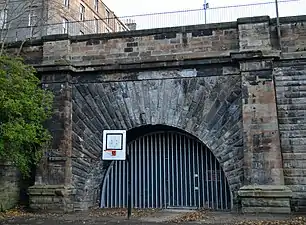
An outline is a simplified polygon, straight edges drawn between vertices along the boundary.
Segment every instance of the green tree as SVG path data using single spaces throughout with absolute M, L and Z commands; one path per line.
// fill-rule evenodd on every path
M 41 158 L 43 150 L 50 141 L 51 136 L 42 124 L 51 116 L 53 97 L 52 93 L 41 88 L 40 81 L 37 77 L 34 68 L 25 64 L 22 59 L 6 56 L 0 56 L 0 160 L 8 161 L 16 165 L 24 176 L 28 176 L 32 166 L 37 164 Z

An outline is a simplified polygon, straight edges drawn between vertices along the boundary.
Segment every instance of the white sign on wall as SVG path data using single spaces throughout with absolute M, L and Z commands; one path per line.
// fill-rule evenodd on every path
M 104 130 L 103 133 L 103 148 L 102 159 L 105 160 L 126 160 L 126 130 Z

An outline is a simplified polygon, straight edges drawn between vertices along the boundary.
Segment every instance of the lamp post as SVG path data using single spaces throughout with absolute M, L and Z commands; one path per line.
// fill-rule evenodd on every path
M 209 7 L 209 3 L 205 2 L 208 0 L 204 0 L 204 5 L 203 5 L 205 17 L 205 25 L 207 22 L 207 12 L 206 12 Z

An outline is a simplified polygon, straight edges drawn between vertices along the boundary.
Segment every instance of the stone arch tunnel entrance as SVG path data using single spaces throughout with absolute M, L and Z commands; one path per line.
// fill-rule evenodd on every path
M 225 210 L 231 208 L 231 196 L 225 175 L 219 163 L 210 150 L 202 143 L 194 137 L 180 130 L 167 127 L 153 127 L 137 131 L 127 136 L 129 140 L 127 147 L 127 151 L 130 157 L 131 165 L 131 200 L 133 208 L 208 208 L 216 210 Z M 109 168 L 102 185 L 101 196 L 101 207 L 110 208 L 120 208 L 127 207 L 128 188 L 127 171 L 128 162 L 124 161 L 114 161 Z

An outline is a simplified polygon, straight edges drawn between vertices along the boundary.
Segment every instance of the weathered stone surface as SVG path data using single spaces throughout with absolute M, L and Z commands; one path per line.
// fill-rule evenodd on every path
M 16 167 L 9 163 L 7 163 L 0 161 L 0 211 L 2 210 L 6 210 L 14 207 L 18 204 L 20 197 L 20 186 L 21 176 Z
M 75 210 L 74 203 L 73 199 L 74 200 L 73 196 L 75 195 L 75 191 L 73 187 L 69 186 L 61 185 L 35 185 L 29 188 L 29 194 L 31 197 L 29 202 L 32 209 L 37 210 L 47 210 L 57 212 L 68 212 L 73 211 Z
M 305 174 L 304 172 L 306 161 L 306 154 L 305 147 L 306 133 L 304 132 L 305 126 L 305 111 L 304 102 L 306 102 L 306 96 L 303 94 L 306 89 L 306 83 L 303 81 L 306 76 L 306 61 L 302 61 L 297 65 L 289 65 L 281 62 L 274 68 L 273 75 L 275 76 L 278 112 L 279 116 L 279 125 L 281 136 L 281 141 L 285 184 L 292 188 L 293 194 L 292 204 L 295 205 L 294 210 L 305 210 L 306 204 L 302 199 L 306 196 L 306 182 L 304 179 Z
M 91 177 L 97 178 L 97 173 L 101 179 L 106 167 L 104 162 L 99 162 L 102 145 L 101 129 L 124 129 L 129 130 L 142 125 L 155 124 L 167 125 L 187 131 L 200 139 L 211 149 L 222 165 L 227 176 L 230 187 L 235 196 L 242 183 L 242 149 L 241 117 L 241 110 L 240 103 L 241 99 L 240 80 L 239 76 L 218 76 L 196 77 L 177 79 L 161 79 L 151 80 L 156 75 L 147 73 L 146 80 L 103 83 L 87 83 L 77 84 L 73 90 L 73 133 L 73 155 L 78 156 L 73 162 L 73 174 L 75 183 L 80 187 L 80 193 L 86 194 L 86 190 L 90 191 L 92 185 L 97 189 L 101 184 L 101 180 L 92 180 Z M 161 71 L 161 74 L 174 73 L 174 71 Z M 142 75 L 141 71 L 137 76 Z M 235 154 L 232 150 L 236 149 Z
M 259 64 L 258 62 L 247 62 L 242 64 L 249 64 L 240 66 L 242 70 L 243 94 L 243 110 L 244 142 L 245 184 L 252 184 L 265 185 L 274 184 L 278 185 L 284 183 L 282 160 L 280 146 L 280 142 L 278 126 L 278 121 L 276 105 L 276 99 L 273 81 L 272 78 L 272 67 L 268 71 L 265 65 L 272 65 L 272 61 Z M 245 73 L 244 71 L 245 67 L 249 69 Z
M 290 204 L 290 200 L 292 196 L 292 191 L 288 187 L 279 185 L 251 185 L 249 186 L 245 186 L 240 189 L 238 193 L 241 200 L 242 208 L 242 213 L 290 213 L 291 211 Z
M 239 43 L 239 48 L 241 51 L 248 50 L 270 50 L 272 47 L 271 42 L 271 38 L 269 21 L 269 17 L 257 17 L 259 18 L 254 17 L 252 22 L 251 24 L 248 20 L 247 22 L 249 23 L 245 23 L 243 18 L 238 20 Z
M 30 207 L 37 209 L 46 209 L 50 206 L 52 210 L 56 210 L 57 207 L 53 205 L 53 199 L 50 203 L 48 199 L 47 205 L 42 204 L 46 198 L 54 189 L 58 185 L 71 185 L 72 181 L 72 176 L 71 172 L 72 168 L 71 162 L 72 142 L 72 116 L 71 85 L 66 81 L 69 81 L 69 74 L 66 73 L 59 77 L 65 78 L 63 80 L 55 81 L 49 81 L 45 80 L 42 87 L 53 92 L 55 96 L 53 108 L 54 112 L 52 117 L 46 124 L 53 137 L 50 149 L 46 149 L 36 175 L 35 184 L 29 193 L 30 199 Z M 65 200 L 54 200 L 57 202 L 62 202 L 71 197 L 66 195 L 60 197 Z M 67 204 L 63 206 L 59 207 L 59 209 L 66 208 L 69 210 L 74 207 Z M 37 194 L 36 190 L 41 190 Z M 54 186 L 48 186 L 50 185 L 56 185 Z

